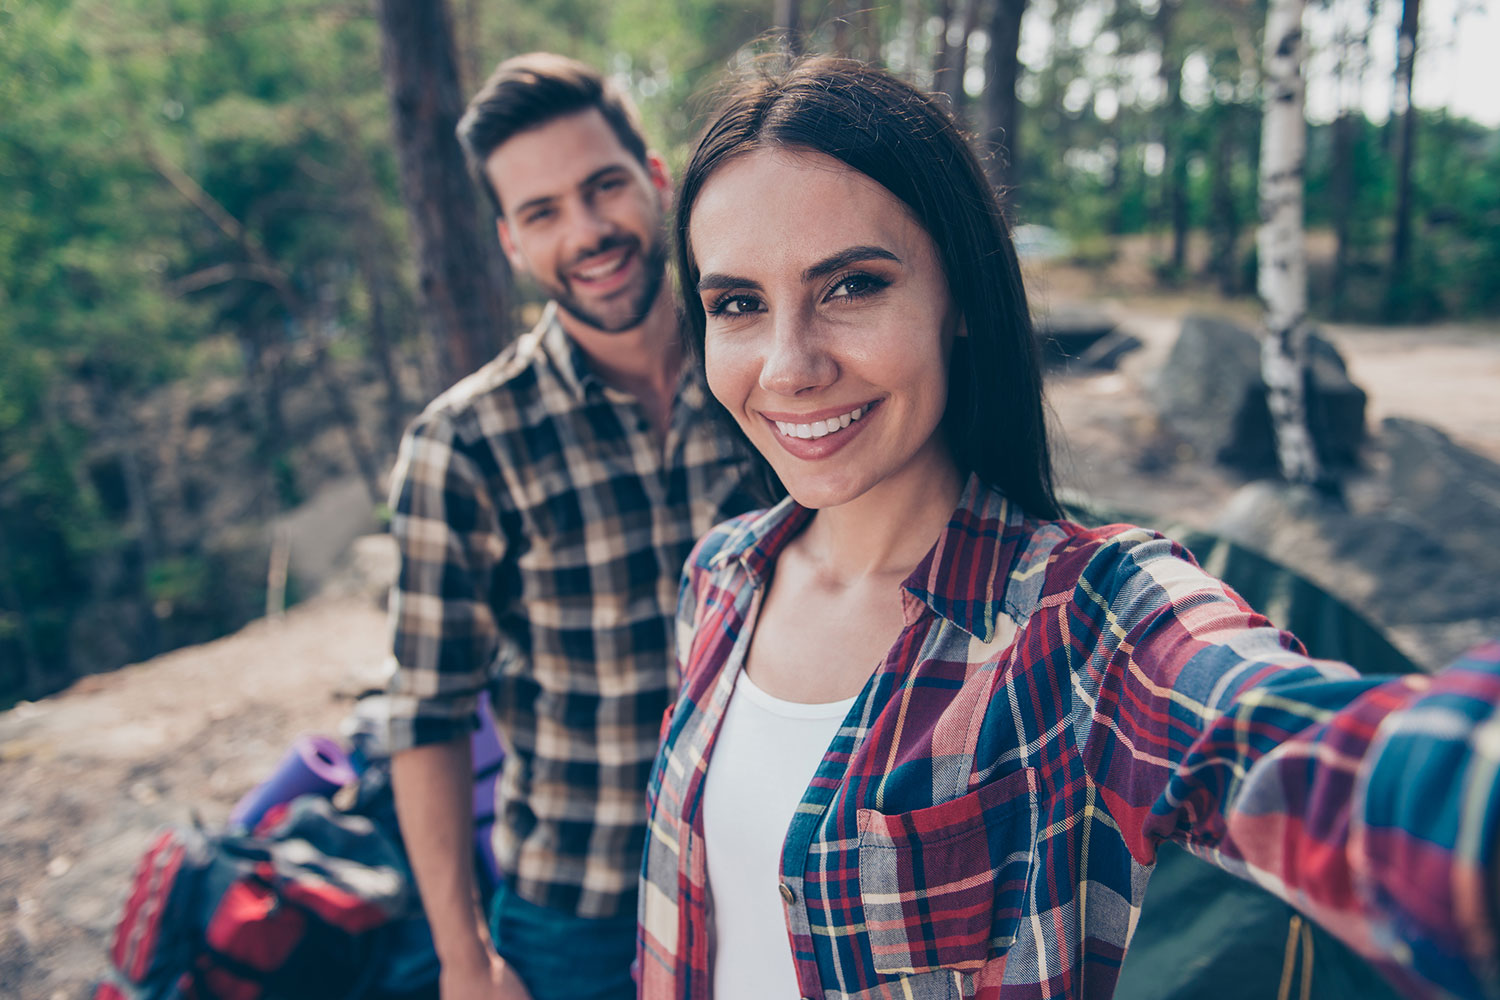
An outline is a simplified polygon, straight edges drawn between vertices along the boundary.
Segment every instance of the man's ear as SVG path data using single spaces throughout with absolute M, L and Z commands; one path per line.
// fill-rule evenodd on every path
M 518 273 L 529 273 L 524 259 L 520 254 L 511 235 L 510 228 L 505 218 L 497 218 L 496 224 L 499 241 L 512 270 Z
M 653 186 L 659 192 L 664 210 L 670 207 L 673 193 L 672 182 L 669 169 L 663 159 L 657 153 L 648 151 L 646 162 L 646 168 Z

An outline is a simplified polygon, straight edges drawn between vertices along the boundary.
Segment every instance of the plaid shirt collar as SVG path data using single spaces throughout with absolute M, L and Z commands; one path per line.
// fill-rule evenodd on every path
M 904 581 L 906 623 L 910 624 L 920 615 L 923 606 L 983 642 L 993 640 L 1001 613 L 1022 621 L 1027 612 L 1014 597 L 1007 599 L 1006 586 L 1023 537 L 1023 514 L 1018 507 L 970 473 L 950 521 L 934 546 Z M 718 569 L 737 559 L 756 588 L 763 587 L 782 550 L 811 520 L 815 512 L 797 504 L 789 497 L 759 516 L 743 523 L 716 554 L 711 567 Z
M 526 341 L 518 345 L 517 356 L 529 356 L 538 350 L 543 354 L 561 382 L 579 403 L 586 402 L 591 390 L 598 393 L 611 391 L 604 381 L 594 372 L 586 352 L 564 329 L 559 314 L 560 308 L 555 301 L 549 301 L 535 326 L 526 335 Z M 677 405 L 695 413 L 703 410 L 709 401 L 706 389 L 693 364 L 683 363 L 677 386 Z

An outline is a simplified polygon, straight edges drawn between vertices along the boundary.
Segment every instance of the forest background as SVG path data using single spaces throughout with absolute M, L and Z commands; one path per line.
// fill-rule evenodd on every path
M 605 68 L 638 97 L 651 138 L 673 166 L 682 164 L 708 89 L 726 68 L 778 44 L 875 60 L 947 94 L 976 136 L 1016 221 L 1050 237 L 1033 247 L 1100 270 L 1144 237 L 1153 280 L 1165 287 L 1209 287 L 1229 299 L 1254 295 L 1264 0 L 897 0 L 881 5 L 623 0 L 0 0 L 0 707 L 60 689 L 76 678 L 223 634 L 298 597 L 290 521 L 340 483 L 374 528 L 382 515 L 383 484 L 402 426 L 424 401 L 485 358 L 535 310 L 534 292 L 509 280 L 482 203 L 462 180 L 450 128 L 462 102 L 499 58 L 537 48 L 565 52 Z M 1417 0 L 1310 0 L 1308 74 L 1322 111 L 1309 125 L 1306 220 L 1327 252 L 1314 261 L 1311 307 L 1322 318 L 1399 323 L 1500 312 L 1500 131 L 1446 108 L 1409 105 L 1414 82 L 1443 56 L 1424 56 L 1423 37 L 1452 37 L 1477 7 L 1447 6 L 1444 25 L 1426 23 Z M 1365 113 L 1370 91 L 1389 93 L 1390 115 Z

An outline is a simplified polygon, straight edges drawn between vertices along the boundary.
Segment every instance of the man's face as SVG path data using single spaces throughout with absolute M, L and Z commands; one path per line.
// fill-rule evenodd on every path
M 572 318 L 601 331 L 615 333 L 636 328 L 649 313 L 663 285 L 666 257 L 663 214 L 670 185 L 664 166 L 653 156 L 643 166 L 624 148 L 600 112 L 592 109 L 558 118 L 512 137 L 493 151 L 485 163 L 485 172 L 500 197 L 503 212 L 498 235 L 514 269 L 529 274 Z

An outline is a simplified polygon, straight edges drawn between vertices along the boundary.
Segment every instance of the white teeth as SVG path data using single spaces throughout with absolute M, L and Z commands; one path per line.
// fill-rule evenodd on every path
M 584 280 L 593 281 L 606 277 L 622 268 L 626 262 L 627 254 L 622 253 L 602 265 L 576 268 L 574 272 L 575 276 Z
M 785 436 L 800 439 L 808 439 L 821 438 L 848 427 L 851 423 L 860 419 L 866 411 L 864 407 L 857 407 L 851 411 L 836 417 L 804 424 L 799 424 L 786 421 L 774 421 L 778 431 Z

